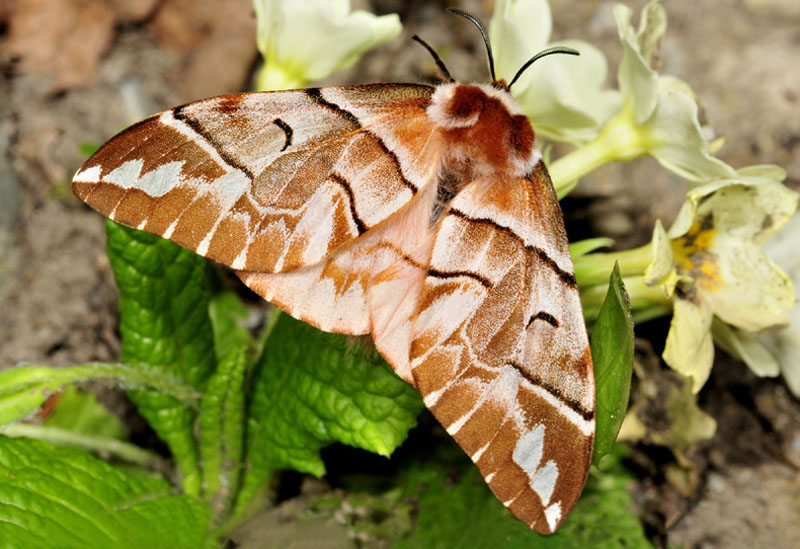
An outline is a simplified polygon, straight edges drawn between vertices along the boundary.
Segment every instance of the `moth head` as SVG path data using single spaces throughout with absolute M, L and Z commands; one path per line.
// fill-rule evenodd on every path
M 438 86 L 431 98 L 431 103 L 427 110 L 428 115 L 440 131 L 446 156 L 445 162 L 467 162 L 476 175 L 486 175 L 499 172 L 514 176 L 523 176 L 533 170 L 541 155 L 533 148 L 535 135 L 529 120 L 514 101 L 506 89 L 486 84 L 470 84 L 449 83 Z
M 480 30 L 486 47 L 492 84 L 461 85 L 456 82 L 434 50 L 417 36 L 412 37 L 431 53 L 441 73 L 443 82 L 432 95 L 427 113 L 443 134 L 445 153 L 444 162 L 452 164 L 467 163 L 470 170 L 478 175 L 501 172 L 514 176 L 523 176 L 531 172 L 542 156 L 533 147 L 535 135 L 528 119 L 511 96 L 511 87 L 528 67 L 537 60 L 548 55 L 559 53 L 578 55 L 578 51 L 564 47 L 553 47 L 537 53 L 520 68 L 507 85 L 505 80 L 496 78 L 492 53 L 486 29 L 476 17 L 457 9 L 448 7 L 447 11 L 470 20 Z

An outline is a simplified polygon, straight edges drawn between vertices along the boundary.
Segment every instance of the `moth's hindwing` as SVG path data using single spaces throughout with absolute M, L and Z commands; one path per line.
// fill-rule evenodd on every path
M 594 430 L 594 391 L 591 358 L 579 298 L 557 201 L 542 163 L 528 178 L 468 186 L 456 198 L 439 227 L 422 293 L 411 354 L 412 375 L 430 410 L 478 466 L 494 493 L 515 515 L 539 532 L 554 532 L 579 497 L 590 465 Z

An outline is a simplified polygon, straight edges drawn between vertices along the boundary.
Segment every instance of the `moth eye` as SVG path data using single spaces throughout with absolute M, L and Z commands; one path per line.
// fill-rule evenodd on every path
M 468 118 L 479 113 L 483 110 L 485 101 L 485 93 L 477 88 L 466 86 L 460 86 L 456 88 L 452 98 L 448 106 L 448 114 L 453 117 L 458 118 Z
M 535 138 L 535 134 L 528 119 L 525 115 L 515 115 L 511 121 L 511 130 L 510 134 L 511 146 L 514 150 L 522 154 L 527 155 L 531 150 Z

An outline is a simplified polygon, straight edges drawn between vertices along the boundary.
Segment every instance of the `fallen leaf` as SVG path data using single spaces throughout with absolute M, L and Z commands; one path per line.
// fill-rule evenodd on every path
M 257 56 L 255 19 L 251 0 L 164 0 L 158 9 L 150 26 L 155 37 L 168 48 L 183 56 L 184 64 L 179 97 L 184 102 L 200 98 L 239 91 L 246 86 L 254 62 Z M 220 13 L 225 13 L 225 18 L 220 17 Z
M 112 44 L 115 30 L 114 12 L 106 1 L 90 0 L 63 0 L 56 2 L 49 0 L 26 0 L 16 6 L 9 23 L 9 35 L 6 44 L 12 55 L 19 58 L 18 71 L 25 73 L 37 73 L 52 77 L 52 91 L 56 92 L 85 84 L 91 80 L 96 71 L 99 60 Z
M 680 466 L 689 469 L 694 467 L 686 452 L 697 442 L 710 439 L 716 431 L 716 420 L 698 407 L 696 396 L 692 391 L 691 380 L 661 366 L 657 359 L 651 360 L 634 360 L 634 371 L 638 382 L 636 390 L 632 392 L 631 405 L 620 430 L 619 439 L 657 445 L 670 449 Z
M 145 19 L 154 12 L 161 0 L 109 0 L 115 12 L 118 21 L 123 21 L 138 22 Z

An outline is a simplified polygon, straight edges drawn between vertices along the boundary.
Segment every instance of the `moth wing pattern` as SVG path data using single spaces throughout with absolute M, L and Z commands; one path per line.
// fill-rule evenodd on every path
M 418 159 L 432 128 L 424 112 L 433 87 L 413 84 L 378 84 L 332 88 L 236 94 L 198 101 L 158 114 L 126 129 L 97 151 L 76 175 L 72 183 L 75 194 L 99 212 L 123 224 L 168 238 L 180 245 L 234 269 L 267 273 L 292 271 L 320 263 L 344 245 L 391 216 L 412 198 L 427 176 L 427 168 Z
M 539 533 L 555 532 L 581 493 L 590 465 L 594 430 L 594 388 L 590 353 L 559 204 L 544 165 L 532 149 L 534 132 L 503 89 L 449 84 L 435 88 L 413 84 L 376 84 L 230 95 L 199 101 L 158 114 L 124 130 L 95 153 L 74 177 L 73 192 L 81 199 L 112 220 L 158 235 L 234 269 L 249 288 L 294 316 L 327 331 L 371 335 L 378 349 L 401 377 L 418 388 L 431 412 L 475 462 L 495 495 L 518 517 Z M 485 155 L 449 154 L 456 132 L 485 127 L 504 137 L 511 123 L 529 131 L 514 143 L 527 150 L 526 162 L 511 162 L 506 154 L 490 157 L 504 168 L 493 172 Z M 470 150 L 509 151 L 506 139 L 464 139 Z M 535 166 L 524 176 L 510 174 L 521 166 Z M 444 108 L 451 101 L 470 112 Z M 486 114 L 471 111 L 485 105 Z
M 366 238 L 406 206 L 431 177 L 432 167 L 421 156 L 434 128 L 425 112 L 433 87 L 413 84 L 375 84 L 331 88 L 237 94 L 202 100 L 166 111 L 136 124 L 118 134 L 90 158 L 73 179 L 73 193 L 96 210 L 117 222 L 168 238 L 181 246 L 235 269 L 246 283 L 296 316 L 326 330 L 357 334 L 369 332 L 369 317 L 356 283 L 369 276 L 373 267 L 363 254 L 343 253 L 353 242 L 369 241 L 357 249 L 376 251 L 375 238 Z M 328 288 L 336 291 L 327 295 L 342 297 L 334 309 L 312 304 Z M 274 272 L 288 275 L 270 277 Z
M 519 518 L 541 533 L 555 532 L 582 492 L 592 455 L 594 427 L 594 386 L 590 352 L 559 205 L 542 162 L 527 179 L 472 182 L 456 197 L 438 228 L 415 322 L 410 358 L 412 376 L 429 409 L 472 459 L 497 497 Z

